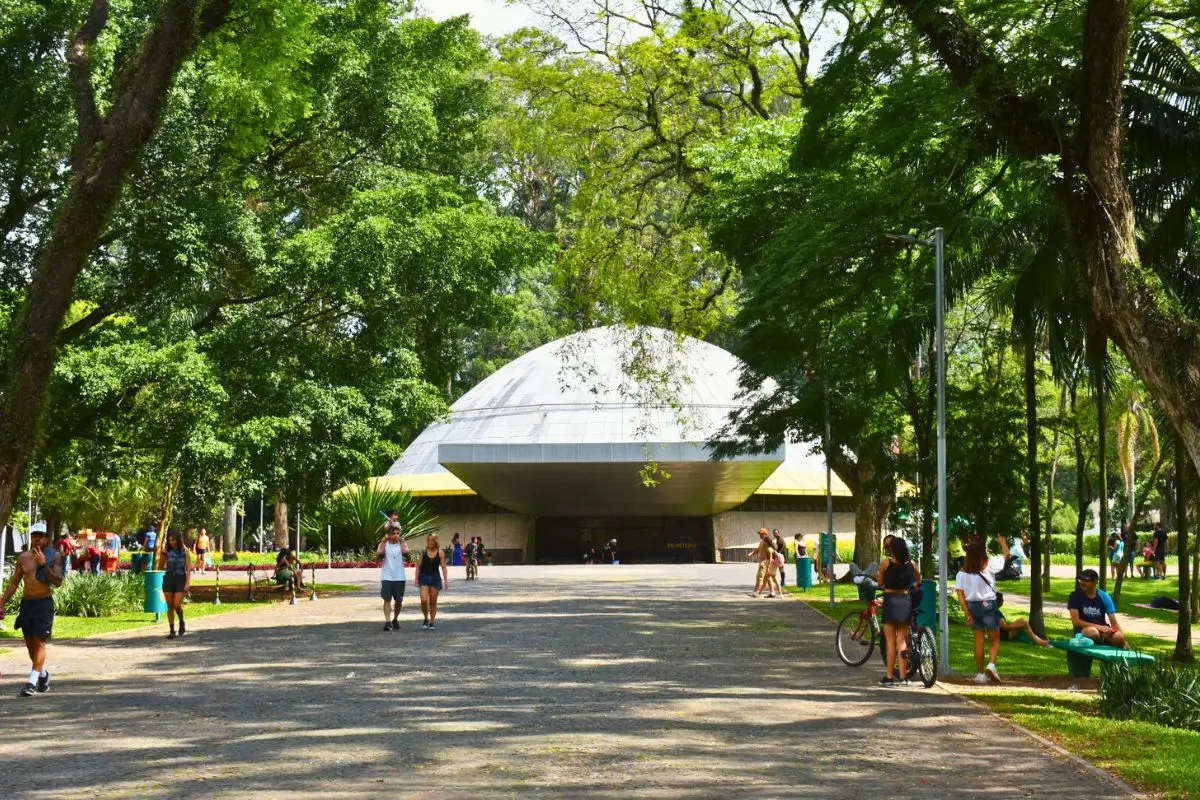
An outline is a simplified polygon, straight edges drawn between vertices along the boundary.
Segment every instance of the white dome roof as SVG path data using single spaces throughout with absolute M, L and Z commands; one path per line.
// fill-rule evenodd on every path
M 737 382 L 741 366 L 737 358 L 719 347 L 661 329 L 605 327 L 574 334 L 542 346 L 514 360 L 478 384 L 452 406 L 448 419 L 430 424 L 391 467 L 387 475 L 410 475 L 447 472 L 437 461 L 440 444 L 579 444 L 704 443 L 723 426 L 730 411 L 739 407 Z

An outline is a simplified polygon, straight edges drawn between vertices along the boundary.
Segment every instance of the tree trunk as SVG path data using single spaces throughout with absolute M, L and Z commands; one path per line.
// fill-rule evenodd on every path
M 1073 424 L 1078 509 L 1075 533 L 1075 574 L 1077 575 L 1083 570 L 1084 548 L 1084 531 L 1086 526 L 1087 508 L 1091 500 L 1090 481 L 1087 477 L 1087 467 L 1084 455 L 1082 439 L 1083 432 L 1077 415 L 1077 384 L 1073 381 L 1071 387 L 1071 409 Z
M 1098 475 L 1097 494 L 1099 501 L 1099 579 L 1100 589 L 1106 588 L 1108 571 L 1107 540 L 1109 532 L 1109 521 L 1107 467 L 1107 394 L 1102 365 L 1095 373 L 1096 379 L 1096 386 L 1098 453 Z
M 181 471 L 177 468 L 172 470 L 168 478 L 163 499 L 159 534 L 156 540 L 154 563 L 157 564 L 159 557 L 165 550 L 167 534 L 172 521 L 174 497 L 181 483 Z
M 1175 507 L 1179 569 L 1179 602 L 1180 610 L 1178 616 L 1176 645 L 1172 658 L 1173 662 L 1190 663 L 1195 660 L 1193 652 L 1190 609 L 1191 591 L 1187 521 L 1187 480 L 1190 469 L 1184 458 L 1182 443 L 1176 433 L 1175 476 Z
M 237 508 L 236 501 L 232 499 L 227 499 L 224 508 L 222 544 L 223 560 L 236 560 Z
M 1053 549 L 1054 516 L 1055 484 L 1059 459 L 1059 451 L 1061 440 L 1062 423 L 1065 416 L 1068 392 L 1067 387 L 1063 386 L 1061 391 L 1058 418 L 1053 437 L 1051 465 L 1047 491 L 1046 520 L 1046 527 L 1043 569 L 1043 587 L 1045 591 L 1049 591 L 1051 587 L 1051 565 Z
M 4 362 L 6 376 L 0 410 L 0 519 L 8 519 L 37 439 L 47 386 L 56 361 L 56 338 L 69 307 L 76 279 L 91 255 L 119 198 L 127 174 L 154 133 L 175 74 L 202 38 L 226 22 L 231 0 L 210 0 L 200 12 L 198 0 L 172 0 L 166 3 L 126 69 L 119 74 L 106 115 L 101 115 L 96 102 L 91 56 L 93 48 L 108 22 L 108 0 L 93 0 L 87 19 L 67 44 L 66 58 L 79 122 L 70 163 L 69 190 L 55 210 L 51 232 L 38 257 L 26 299 L 16 313 Z
M 275 497 L 274 510 L 274 529 L 275 549 L 279 549 L 290 547 L 290 538 L 288 524 L 288 509 L 287 504 L 279 494 Z
M 1036 383 L 1036 337 L 1032 318 L 1027 318 L 1024 323 L 1024 374 L 1026 417 L 1027 461 L 1027 491 L 1030 533 L 1030 613 L 1029 620 L 1030 626 L 1040 637 L 1045 635 L 1043 612 L 1043 587 L 1041 581 L 1041 533 L 1038 473 L 1038 433 Z

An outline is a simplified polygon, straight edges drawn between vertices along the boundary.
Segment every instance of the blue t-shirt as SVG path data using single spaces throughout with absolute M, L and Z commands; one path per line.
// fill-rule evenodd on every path
M 1087 624 L 1108 625 L 1108 615 L 1117 613 L 1114 604 L 1110 596 L 1107 592 L 1097 589 L 1095 598 L 1089 598 L 1082 589 L 1078 589 L 1070 595 L 1068 602 L 1068 609 L 1075 609 L 1079 611 L 1080 620 Z

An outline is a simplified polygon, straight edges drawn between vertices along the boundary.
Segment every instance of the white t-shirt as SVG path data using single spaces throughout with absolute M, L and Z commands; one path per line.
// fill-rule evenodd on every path
M 384 542 L 384 549 L 381 572 L 381 580 L 392 581 L 406 581 L 404 555 L 408 549 L 406 543 L 402 540 L 395 544 Z
M 961 571 L 957 573 L 955 581 L 956 588 L 964 592 L 965 600 L 969 602 L 991 600 L 995 600 L 995 575 L 1003 569 L 1004 556 L 992 556 L 989 560 L 985 570 L 986 577 L 982 574 L 969 573 Z

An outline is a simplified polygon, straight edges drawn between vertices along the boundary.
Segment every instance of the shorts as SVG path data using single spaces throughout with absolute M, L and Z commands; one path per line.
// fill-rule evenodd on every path
M 1165 547 L 1161 549 L 1156 549 L 1154 553 L 1154 561 L 1166 561 L 1166 551 Z
M 401 603 L 404 596 L 406 585 L 406 580 L 381 580 L 381 596 L 384 601 L 393 601 L 397 603 Z
M 209 550 L 203 549 L 197 549 L 195 552 L 197 559 L 203 561 Z
M 440 573 L 422 573 L 418 575 L 418 585 L 430 587 L 439 591 L 443 589 L 443 581 Z
M 907 624 L 910 620 L 912 613 L 912 602 L 908 592 L 902 593 L 885 593 L 883 597 L 882 618 L 884 623 Z
M 972 630 L 1000 630 L 1000 620 L 999 609 L 994 599 L 987 601 L 968 601 L 967 606 L 972 618 Z
M 54 599 L 50 597 L 27 599 L 22 599 L 14 628 L 23 630 L 25 638 L 47 640 L 51 639 L 55 612 Z
M 163 593 L 181 593 L 185 591 L 186 579 L 186 575 L 176 575 L 168 574 L 163 576 L 162 589 Z

